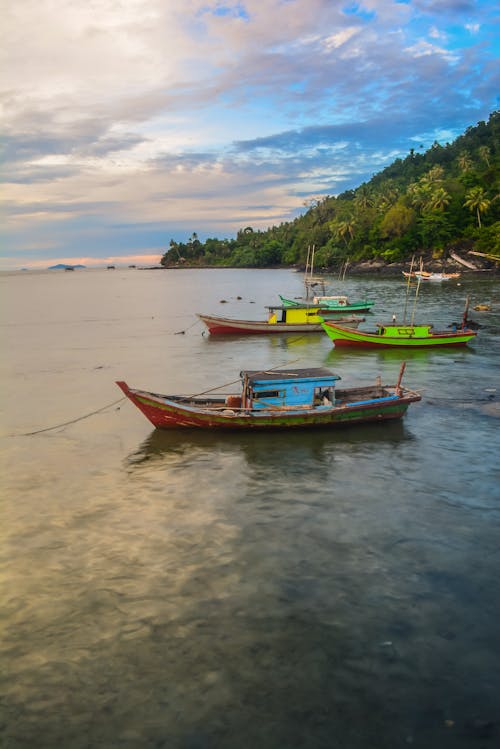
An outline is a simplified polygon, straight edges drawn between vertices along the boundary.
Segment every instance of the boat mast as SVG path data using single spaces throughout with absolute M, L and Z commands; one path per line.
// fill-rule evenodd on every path
M 404 360 L 401 365 L 398 380 L 395 389 L 396 395 L 401 396 L 402 392 L 401 385 L 402 378 L 405 370 L 406 364 Z
M 414 324 L 414 319 L 419 291 L 420 286 L 421 282 L 421 278 L 419 277 L 417 281 L 417 285 L 415 294 L 415 298 L 411 317 L 410 324 L 412 327 Z
M 315 249 L 315 245 L 308 245 L 308 251 L 306 263 L 305 279 L 304 280 L 306 291 L 306 299 L 309 300 L 309 294 L 313 284 L 314 261 Z
M 462 331 L 466 328 L 468 320 L 467 319 L 469 307 L 470 299 L 470 298 L 467 294 L 465 308 L 464 310 L 462 322 Z
M 406 322 L 407 307 L 408 303 L 409 292 L 411 281 L 415 256 L 413 254 L 410 267 L 410 271 L 408 277 L 406 295 L 404 311 L 403 320 L 403 324 L 407 323 Z

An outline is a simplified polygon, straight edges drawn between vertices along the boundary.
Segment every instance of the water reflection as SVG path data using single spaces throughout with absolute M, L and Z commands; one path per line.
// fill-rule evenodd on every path
M 358 349 L 354 350 L 341 347 L 333 347 L 325 359 L 333 363 L 347 361 L 353 357 L 358 357 L 361 362 L 363 356 L 381 362 L 423 362 L 427 363 L 432 361 L 436 358 L 444 358 L 453 361 L 462 362 L 467 357 L 474 356 L 475 352 L 473 348 L 466 347 L 460 348 L 432 347 L 419 349 L 415 348 L 402 348 Z
M 412 432 L 405 426 L 404 419 L 392 422 L 378 423 L 362 425 L 344 426 L 336 430 L 301 430 L 293 431 L 237 433 L 233 432 L 224 433 L 199 430 L 153 430 L 135 451 L 128 456 L 127 463 L 131 469 L 146 462 L 165 459 L 174 455 L 192 461 L 201 455 L 211 452 L 242 455 L 250 467 L 278 465 L 275 460 L 280 456 L 289 465 L 303 465 L 305 460 L 315 463 L 320 462 L 340 445 L 353 447 L 358 445 L 368 450 L 376 449 L 377 445 L 391 443 L 395 444 L 413 439 Z
M 241 368 L 327 365 L 342 376 L 345 386 L 380 376 L 394 383 L 403 357 L 408 362 L 404 383 L 423 391 L 423 401 L 411 408 L 404 421 L 323 431 L 235 434 L 195 431 L 152 431 L 133 407 L 77 423 L 66 431 L 8 444 L 10 492 L 5 492 L 3 523 L 6 591 L 0 656 L 5 665 L 1 729 L 6 749 L 89 749 L 292 749 L 367 749 L 409 746 L 445 749 L 498 743 L 500 593 L 498 585 L 498 421 L 481 410 L 498 406 L 498 315 L 489 314 L 473 346 L 460 351 L 361 352 L 334 350 L 326 334 L 240 337 L 163 336 L 181 313 L 186 331 L 198 302 L 209 309 L 246 287 L 263 307 L 278 289 L 294 294 L 294 275 L 287 272 L 209 271 L 176 271 L 172 273 L 93 273 L 63 277 L 50 274 L 9 279 L 9 349 L 13 372 L 2 369 L 13 431 L 26 431 L 34 412 L 41 423 L 67 419 L 117 397 L 110 381 L 124 376 L 161 391 L 164 381 L 187 392 L 203 391 L 217 381 L 236 379 Z M 377 320 L 391 315 L 404 298 L 404 284 L 381 279 L 345 280 L 345 292 L 353 298 L 376 298 Z M 464 288 L 421 288 L 419 317 L 448 324 L 463 311 Z M 77 333 L 70 347 L 40 310 L 70 309 Z M 483 302 L 497 294 L 493 286 L 470 281 L 471 297 Z M 133 297 L 138 320 L 131 335 L 129 307 Z M 20 372 L 23 380 L 23 409 L 18 398 Z M 42 395 L 58 392 L 57 404 Z
M 285 349 L 299 347 L 306 347 L 310 344 L 318 344 L 327 336 L 322 331 L 315 333 L 281 333 L 254 335 L 209 335 L 203 336 L 210 346 L 213 346 L 243 343 L 246 345 L 264 344 L 272 349 L 280 348 Z

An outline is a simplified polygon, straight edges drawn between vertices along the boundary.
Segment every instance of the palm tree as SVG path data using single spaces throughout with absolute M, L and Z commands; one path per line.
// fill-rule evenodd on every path
M 444 176 L 444 168 L 439 165 L 435 165 L 424 175 L 420 178 L 419 182 L 423 185 L 429 185 L 439 183 L 441 182 Z
M 432 192 L 426 205 L 426 209 L 433 210 L 443 211 L 448 205 L 450 203 L 451 197 L 447 191 L 444 188 L 440 187 Z
M 491 202 L 486 196 L 484 190 L 481 186 L 475 186 L 468 191 L 465 195 L 466 200 L 464 203 L 464 207 L 468 207 L 471 212 L 476 212 L 479 228 L 481 228 L 481 213 L 485 212 L 489 209 Z
M 472 161 L 468 152 L 463 150 L 458 157 L 458 163 L 462 171 L 465 172 L 469 171 L 472 167 Z
M 356 194 L 354 199 L 354 203 L 357 208 L 364 210 L 372 206 L 374 201 L 372 192 L 366 185 L 362 185 L 356 190 Z
M 337 222 L 331 227 L 334 233 L 338 238 L 342 238 L 348 247 L 348 241 L 346 237 L 349 236 L 351 240 L 353 239 L 355 222 L 351 219 L 347 219 L 342 221 Z
M 388 183 L 383 186 L 382 190 L 376 197 L 376 201 L 377 209 L 382 213 L 386 212 L 389 209 L 397 202 L 399 195 L 399 189 L 394 185 Z
M 490 168 L 490 161 L 489 161 L 491 154 L 490 148 L 488 146 L 484 145 L 479 148 L 479 154 L 482 159 L 486 162 L 488 168 Z
M 409 197 L 411 205 L 418 210 L 424 210 L 431 200 L 432 192 L 431 186 L 428 182 L 421 180 L 417 183 L 413 183 L 408 187 L 407 194 Z

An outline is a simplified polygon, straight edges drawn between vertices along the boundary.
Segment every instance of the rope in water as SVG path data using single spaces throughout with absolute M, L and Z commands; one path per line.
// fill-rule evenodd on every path
M 127 399 L 124 396 L 119 399 L 98 409 L 79 417 L 56 425 L 25 433 L 10 435 L 11 436 L 31 436 L 61 428 L 83 420 L 106 410 L 108 409 Z
M 13 437 L 23 437 L 32 436 L 62 428 L 86 419 L 92 416 L 102 412 L 126 400 L 126 395 L 100 408 L 88 413 L 70 420 L 58 424 L 53 426 L 47 427 L 29 432 L 9 435 Z M 193 396 L 186 396 L 181 399 L 183 400 L 187 400 L 191 398 L 200 396 L 231 385 L 236 384 L 240 380 L 234 380 L 234 381 L 217 386 L 201 392 Z M 283 365 L 277 365 L 279 366 L 265 370 L 261 370 L 261 372 L 272 371 Z M 289 363 L 294 363 L 301 360 L 297 359 Z
M 184 330 L 177 331 L 172 334 L 177 335 L 184 334 L 187 332 L 196 325 L 200 324 L 201 322 L 201 320 L 197 320 Z
M 188 400 L 192 398 L 196 398 L 205 394 L 213 392 L 240 382 L 240 378 L 231 382 L 216 386 L 212 388 L 202 391 L 190 396 L 185 396 L 180 399 L 182 400 Z M 255 374 L 262 374 L 276 370 L 284 365 L 281 364 L 274 367 L 266 369 L 258 370 Z M 302 357 L 294 360 L 288 363 L 289 365 L 297 362 L 301 361 Z

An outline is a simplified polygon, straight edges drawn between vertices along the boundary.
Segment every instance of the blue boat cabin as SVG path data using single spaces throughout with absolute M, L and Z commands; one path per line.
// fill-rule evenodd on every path
M 243 408 L 262 409 L 294 409 L 333 406 L 335 401 L 335 382 L 341 378 L 326 368 L 307 368 L 309 369 L 262 371 L 242 371 L 240 375 L 242 380 L 242 404 Z

